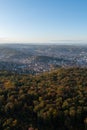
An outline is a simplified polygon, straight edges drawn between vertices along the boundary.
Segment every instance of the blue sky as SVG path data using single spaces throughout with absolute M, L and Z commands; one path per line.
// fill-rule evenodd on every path
M 87 41 L 87 0 L 0 0 L 0 43 L 10 43 L 14 42 L 18 43 L 22 42 L 27 43 L 86 43 Z

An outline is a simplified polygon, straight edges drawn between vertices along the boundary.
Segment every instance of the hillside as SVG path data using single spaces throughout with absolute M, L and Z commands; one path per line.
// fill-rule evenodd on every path
M 85 68 L 70 68 L 66 69 L 60 69 L 33 76 L 28 74 L 24 74 L 20 75 L 20 74 L 3 71 L 0 72 L 0 130 L 27 130 L 31 126 L 38 129 L 39 130 L 69 130 L 87 130 L 87 69 Z
M 0 44 L 0 70 L 6 71 L 10 71 L 20 73 L 36 74 L 49 71 L 53 68 L 68 67 L 75 67 L 73 66 L 82 67 L 86 67 L 87 65 L 87 45 L 67 45 L 39 45 L 21 44 Z

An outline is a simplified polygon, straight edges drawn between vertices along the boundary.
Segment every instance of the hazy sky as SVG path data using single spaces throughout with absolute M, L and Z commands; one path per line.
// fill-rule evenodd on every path
M 55 43 L 60 43 L 64 42 L 69 43 L 67 42 L 76 43 L 82 43 L 87 41 L 87 0 L 0 0 L 0 43 L 9 42 L 27 42 L 31 43 L 32 42 L 37 43 L 35 42 L 43 43 L 50 42 Z

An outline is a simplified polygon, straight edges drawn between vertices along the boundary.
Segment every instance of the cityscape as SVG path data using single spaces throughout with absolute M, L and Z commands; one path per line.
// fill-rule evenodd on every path
M 19 44 L 10 44 L 8 45 L 0 45 L 0 70 L 6 70 L 15 72 L 20 73 L 24 73 L 37 74 L 42 72 L 51 71 L 49 70 L 54 69 L 64 67 L 64 68 L 67 67 L 86 67 L 87 65 L 87 45 L 52 45 L 39 45 Z

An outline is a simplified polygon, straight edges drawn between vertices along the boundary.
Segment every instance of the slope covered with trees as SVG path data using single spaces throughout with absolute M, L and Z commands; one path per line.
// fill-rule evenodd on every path
M 85 68 L 70 68 L 66 69 L 60 69 L 49 72 L 42 74 L 33 76 L 31 75 L 22 75 L 14 73 L 6 72 L 7 71 L 1 72 L 0 73 L 0 130 L 27 130 L 31 126 L 36 129 L 41 130 L 87 130 L 87 69 Z

